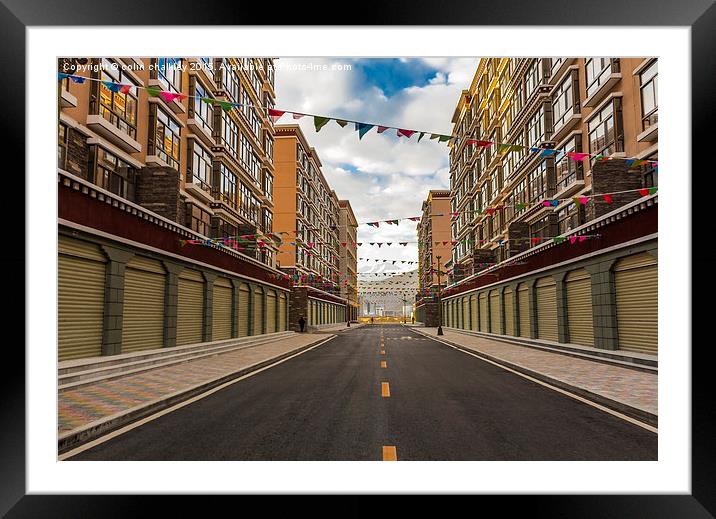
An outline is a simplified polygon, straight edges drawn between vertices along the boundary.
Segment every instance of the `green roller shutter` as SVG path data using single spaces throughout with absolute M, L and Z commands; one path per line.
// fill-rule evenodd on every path
M 176 345 L 180 345 L 198 343 L 202 341 L 203 314 L 204 281 L 202 274 L 196 270 L 185 269 L 180 272 L 178 283 L 177 333 Z
M 232 304 L 233 286 L 230 280 L 226 278 L 220 277 L 214 281 L 213 294 L 212 327 L 212 340 L 222 340 L 231 338 Z
M 125 278 L 122 339 L 122 353 L 161 348 L 164 341 L 164 303 L 166 280 L 165 270 L 160 261 L 135 255 L 128 263 L 125 272 Z
M 488 321 L 488 306 L 487 295 L 486 291 L 479 294 L 480 327 L 480 331 L 485 332 L 489 332 Z
M 276 293 L 274 290 L 269 290 L 267 294 L 267 301 L 266 318 L 267 324 L 266 328 L 268 333 L 276 333 L 276 300 L 277 302 Z
M 569 272 L 565 278 L 565 286 L 567 297 L 567 314 L 569 337 L 569 342 L 571 343 L 590 346 L 594 346 L 591 281 L 591 275 L 584 269 L 581 269 Z
M 471 330 L 478 330 L 478 318 L 477 303 L 477 299 L 474 294 L 470 296 L 471 308 Z
M 558 340 L 557 306 L 556 301 L 556 281 L 550 276 L 538 279 L 535 286 L 537 306 L 537 326 L 538 338 L 554 341 Z
M 496 334 L 502 334 L 501 326 L 501 322 L 500 301 L 499 294 L 498 290 L 492 290 L 489 295 L 490 315 L 490 319 L 491 333 Z
M 658 351 L 658 273 L 657 260 L 648 253 L 642 253 L 619 260 L 615 266 L 614 273 L 616 296 L 618 335 L 618 345 L 621 350 L 640 352 L 656 355 Z
M 82 241 L 60 236 L 58 242 L 58 355 L 60 361 L 101 355 L 104 306 L 106 259 L 98 246 Z
M 505 334 L 514 336 L 514 325 L 513 302 L 513 293 L 512 288 L 507 287 L 504 292 L 504 301 L 505 323 Z
M 530 322 L 530 312 L 529 289 L 528 285 L 525 283 L 521 283 L 518 288 L 518 299 L 519 321 L 519 337 L 531 337 Z
M 249 321 L 250 294 L 248 284 L 242 283 L 239 288 L 239 298 L 237 312 L 238 337 L 244 337 L 248 335 Z
M 287 322 L 286 303 L 287 301 L 285 292 L 280 292 L 279 301 L 279 331 L 287 331 Z
M 254 286 L 253 303 L 253 335 L 259 335 L 263 333 L 264 308 L 263 307 L 263 287 L 256 285 L 258 286 Z

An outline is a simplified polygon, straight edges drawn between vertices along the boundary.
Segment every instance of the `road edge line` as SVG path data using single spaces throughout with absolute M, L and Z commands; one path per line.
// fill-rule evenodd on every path
M 259 373 L 322 345 L 337 337 L 332 335 L 324 339 L 246 367 L 236 371 L 211 380 L 171 394 L 166 398 L 161 398 L 127 410 L 116 416 L 98 424 L 94 421 L 81 429 L 70 432 L 58 439 L 58 461 L 62 461 L 81 452 L 141 425 L 212 394 L 239 381 Z
M 421 335 L 489 363 L 577 400 L 639 426 L 651 432 L 658 433 L 658 416 L 620 402 L 618 402 L 588 390 L 574 386 L 539 372 L 497 358 L 453 343 L 444 339 L 437 339 L 424 332 L 415 331 Z

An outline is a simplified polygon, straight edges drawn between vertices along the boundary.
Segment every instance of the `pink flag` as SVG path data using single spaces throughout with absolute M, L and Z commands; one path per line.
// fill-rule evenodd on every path
M 582 242 L 586 240 L 588 238 L 585 236 L 580 236 L 579 238 L 579 242 Z
M 576 242 L 577 238 L 577 236 L 570 236 L 569 239 L 571 244 L 574 244 Z
M 581 199 L 581 204 L 583 205 L 587 205 L 588 201 L 588 197 L 584 196 Z
M 304 117 L 304 114 L 293 113 L 293 119 L 300 119 L 300 118 Z
M 388 127 L 382 126 L 378 126 L 377 134 L 378 133 L 382 133 L 388 129 L 390 128 Z
M 582 153 L 570 152 L 566 154 L 575 161 L 579 161 L 584 159 L 590 155 L 587 153 Z
M 175 98 L 181 97 L 181 94 L 169 92 L 167 91 L 160 91 L 160 95 L 164 100 L 164 101 L 168 103 L 172 102 Z

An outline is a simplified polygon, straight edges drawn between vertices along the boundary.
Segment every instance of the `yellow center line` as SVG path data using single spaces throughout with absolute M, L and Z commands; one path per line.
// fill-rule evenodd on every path
M 381 385 L 381 391 L 382 397 L 387 398 L 385 397 L 390 397 L 390 390 L 389 383 L 387 382 L 382 382 Z
M 383 461 L 397 461 L 397 451 L 395 446 L 383 446 Z
M 385 361 L 381 361 L 380 366 L 381 364 L 381 368 L 387 368 L 387 362 Z

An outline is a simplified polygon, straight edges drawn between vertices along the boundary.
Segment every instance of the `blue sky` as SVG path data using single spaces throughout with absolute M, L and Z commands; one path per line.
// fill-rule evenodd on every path
M 337 117 L 409 129 L 448 133 L 452 130 L 451 117 L 462 90 L 468 88 L 479 58 L 374 58 L 366 59 L 344 58 L 280 58 L 276 63 L 276 108 Z M 349 200 L 359 222 L 420 216 L 422 203 L 430 189 L 445 189 L 449 187 L 448 147 L 435 141 L 397 138 L 394 130 L 379 135 L 374 128 L 360 140 L 352 124 L 342 128 L 331 121 L 317 133 L 312 118 L 305 117 L 297 121 L 286 115 L 276 124 L 300 124 L 309 143 L 316 148 L 327 180 L 340 198 Z M 359 227 L 359 242 L 416 242 L 416 223 L 408 220 L 397 226 L 384 224 L 377 228 L 364 225 Z M 366 245 L 359 248 L 358 257 L 417 261 L 417 242 L 406 247 L 373 247 Z M 418 266 L 366 263 L 359 262 L 359 272 L 412 270 Z M 300 65 L 309 64 L 328 65 L 328 71 L 302 71 Z

